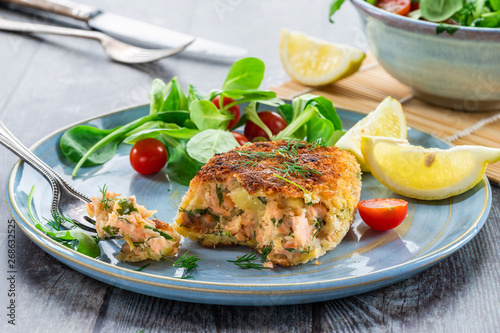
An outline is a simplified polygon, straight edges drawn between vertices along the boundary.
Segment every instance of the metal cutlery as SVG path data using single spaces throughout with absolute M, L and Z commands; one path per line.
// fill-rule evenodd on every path
M 91 39 L 99 41 L 103 47 L 106 54 L 113 60 L 118 62 L 131 64 L 152 62 L 164 58 L 172 56 L 186 49 L 194 40 L 188 42 L 179 47 L 172 49 L 145 49 L 130 45 L 117 40 L 103 33 L 96 31 L 91 31 L 44 25 L 8 20 L 0 18 L 0 30 L 15 32 L 34 33 L 41 33 L 77 37 Z
M 90 235 L 96 236 L 95 222 L 87 215 L 86 204 L 91 201 L 88 197 L 82 194 L 71 186 L 56 172 L 35 155 L 18 140 L 5 126 L 1 121 L 0 124 L 0 143 L 10 150 L 24 161 L 30 165 L 48 179 L 51 185 L 53 193 L 52 205 L 51 209 L 61 215 L 73 221 L 79 227 Z
M 89 27 L 129 43 L 146 47 L 177 48 L 182 46 L 193 40 L 193 36 L 137 20 L 107 12 L 91 6 L 80 4 L 67 0 L 0 0 L 0 2 L 5 4 L 12 8 L 24 10 L 28 9 L 44 12 L 50 12 L 69 17 L 86 22 Z M 193 56 L 202 57 L 227 61 L 233 61 L 241 58 L 245 56 L 247 52 L 245 49 L 228 45 L 203 38 L 197 38 L 186 50 L 186 54 Z

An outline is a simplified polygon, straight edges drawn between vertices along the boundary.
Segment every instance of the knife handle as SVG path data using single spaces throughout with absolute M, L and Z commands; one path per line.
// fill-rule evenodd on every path
M 70 17 L 76 19 L 84 21 L 88 21 L 94 16 L 100 12 L 97 8 L 86 5 L 80 4 L 67 0 L 1 0 L 2 2 L 15 4 L 30 7 L 35 9 L 42 10 Z

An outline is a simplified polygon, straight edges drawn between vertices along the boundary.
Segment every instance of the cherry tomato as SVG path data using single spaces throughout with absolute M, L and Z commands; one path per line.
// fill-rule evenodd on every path
M 231 120 L 228 125 L 228 129 L 231 129 L 237 123 L 240 118 L 240 109 L 238 105 L 236 105 L 226 110 L 228 111 L 234 115 L 234 119 Z M 223 99 L 223 105 L 224 107 L 234 102 L 234 99 L 227 97 L 222 97 Z M 219 110 L 220 108 L 220 102 L 221 96 L 219 95 L 212 100 L 212 102 Z
M 239 133 L 235 132 L 231 132 L 235 138 L 237 142 L 241 145 L 243 145 L 249 141 L 245 136 Z
M 163 168 L 167 161 L 167 151 L 164 145 L 159 140 L 152 138 L 146 138 L 135 143 L 130 153 L 130 162 L 133 169 L 139 173 L 145 175 L 151 174 L 157 172 Z
M 411 0 L 380 0 L 377 4 L 378 7 L 390 12 L 400 15 L 405 16 L 407 16 L 410 11 L 411 7 Z
M 379 199 L 363 200 L 358 203 L 358 210 L 361 217 L 367 225 L 376 230 L 384 231 L 392 229 L 396 227 L 402 223 L 406 216 L 408 208 L 408 202 L 401 199 L 390 199 Z
M 411 11 L 417 10 L 420 9 L 420 3 L 418 2 L 412 2 L 411 5 Z
M 282 131 L 287 125 L 286 121 L 279 114 L 269 111 L 264 111 L 258 113 L 259 118 L 263 121 L 271 131 L 273 135 L 275 135 Z M 270 139 L 265 131 L 258 126 L 254 123 L 252 121 L 248 120 L 245 125 L 244 134 L 250 141 L 254 141 L 255 138 L 262 137 L 268 140 Z

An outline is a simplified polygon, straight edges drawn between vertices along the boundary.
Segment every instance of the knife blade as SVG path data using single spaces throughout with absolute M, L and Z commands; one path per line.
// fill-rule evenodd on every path
M 114 14 L 105 12 L 101 10 L 90 6 L 79 4 L 66 0 L 0 0 L 2 3 L 19 5 L 63 15 L 86 22 L 90 28 L 100 31 L 125 42 L 145 47 L 174 48 L 178 47 L 192 40 L 193 36 L 137 20 Z M 247 52 L 245 49 L 228 45 L 202 38 L 196 38 L 194 42 L 184 51 L 190 55 L 214 58 L 222 60 L 232 61 L 243 57 Z

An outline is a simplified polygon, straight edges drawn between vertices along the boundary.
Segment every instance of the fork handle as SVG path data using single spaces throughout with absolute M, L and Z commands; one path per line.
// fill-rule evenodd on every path
M 78 29 L 73 29 L 69 28 L 46 25 L 36 24 L 28 22 L 22 22 L 9 20 L 0 18 L 0 30 L 10 31 L 14 32 L 37 33 L 43 33 L 59 35 L 68 36 L 79 37 L 97 40 L 102 41 L 103 37 L 102 33 L 95 31 L 90 31 Z
M 29 164 L 48 179 L 51 185 L 54 195 L 54 199 L 52 203 L 52 210 L 56 210 L 58 199 L 61 193 L 60 189 L 63 185 L 67 189 L 76 194 L 85 197 L 71 187 L 67 183 L 62 177 L 27 148 L 8 130 L 4 124 L 0 120 L 0 143 L 10 150 L 24 161 Z
M 71 1 L 65 0 L 1 0 L 2 2 L 25 6 L 40 10 L 46 11 L 71 17 L 80 20 L 84 21 L 88 21 L 101 11 L 97 8 L 86 5 L 76 3 Z

